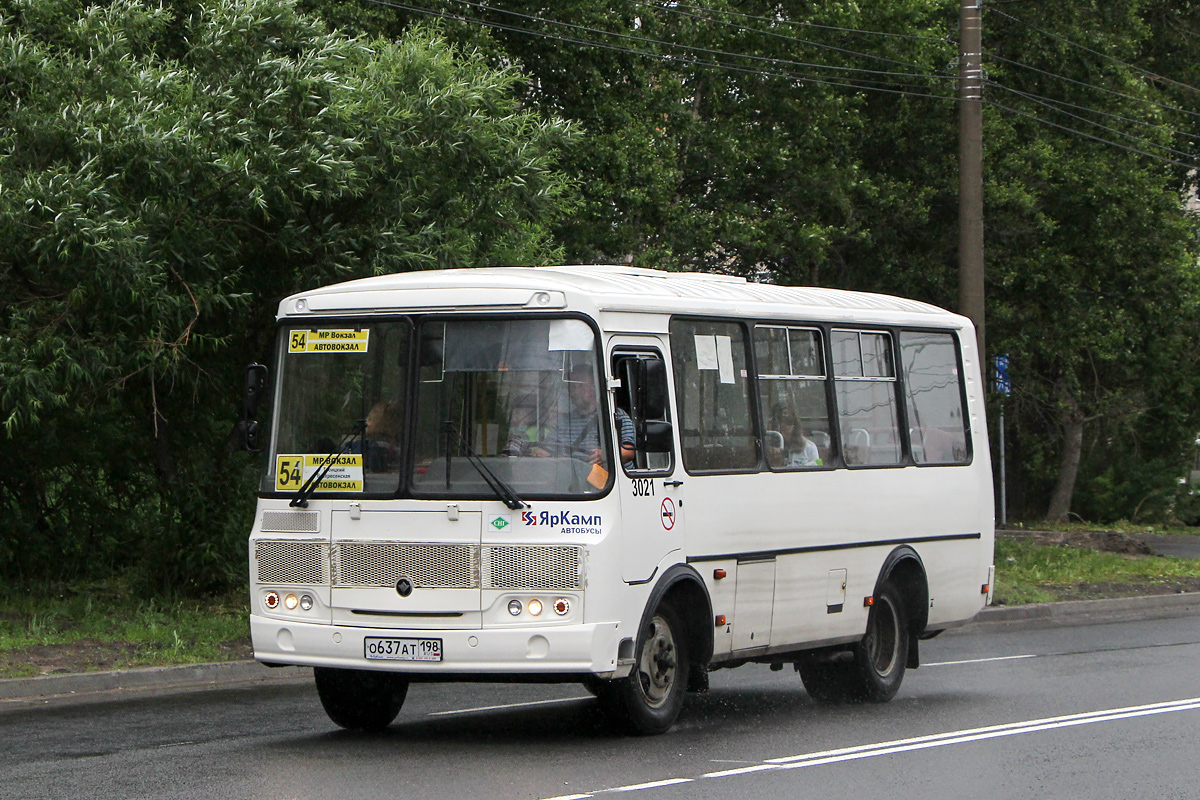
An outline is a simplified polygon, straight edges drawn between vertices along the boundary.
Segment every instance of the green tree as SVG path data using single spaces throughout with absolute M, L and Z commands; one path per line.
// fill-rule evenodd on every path
M 267 357 L 276 302 L 290 292 L 336 279 L 403 270 L 559 260 L 551 225 L 570 208 L 572 189 L 555 164 L 575 135 L 570 125 L 520 106 L 514 92 L 522 77 L 419 28 L 392 42 L 335 34 L 285 1 L 249 0 L 167 7 L 130 0 L 97 5 L 67 0 L 5 0 L 0 8 L 0 415 L 8 445 L 0 449 L 0 573 L 63 576 L 139 565 L 158 585 L 211 586 L 241 572 L 253 467 L 226 446 L 244 362 Z
M 1147 497 L 1170 498 L 1198 426 L 1195 340 L 1200 331 L 1200 283 L 1196 259 L 1196 223 L 1183 208 L 1189 172 L 1169 162 L 1190 158 L 1176 128 L 1198 128 L 1170 110 L 1171 99 L 1149 75 L 1129 62 L 1152 44 L 1145 2 L 1106 3 L 1022 8 L 1020 18 L 1001 12 L 987 16 L 994 85 L 987 90 L 994 105 L 987 124 L 988 190 L 989 342 L 1013 358 L 1020 451 L 1031 500 L 1044 498 L 1047 518 L 1061 521 L 1078 506 L 1100 518 L 1132 515 Z

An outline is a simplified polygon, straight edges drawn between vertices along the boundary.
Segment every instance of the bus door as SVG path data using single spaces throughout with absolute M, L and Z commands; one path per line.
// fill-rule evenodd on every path
M 655 571 L 668 554 L 682 548 L 683 542 L 679 496 L 680 483 L 674 476 L 676 468 L 668 391 L 668 368 L 663 355 L 665 349 L 656 337 L 621 337 L 613 340 L 611 364 L 617 387 L 611 395 L 614 413 L 615 442 L 619 451 L 624 425 L 626 441 L 631 431 L 635 445 L 632 459 L 624 461 L 617 473 L 615 490 L 619 493 L 622 511 L 622 578 L 629 583 L 647 582 L 655 576 Z

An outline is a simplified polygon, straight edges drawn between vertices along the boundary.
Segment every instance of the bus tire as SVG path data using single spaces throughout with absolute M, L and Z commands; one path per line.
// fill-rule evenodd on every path
M 639 633 L 635 654 L 634 668 L 628 677 L 610 682 L 598 692 L 598 698 L 614 722 L 628 733 L 636 735 L 654 735 L 664 733 L 673 725 L 681 710 L 687 688 L 689 672 L 689 651 L 683 623 L 679 615 L 669 603 L 663 602 L 647 619 Z
M 314 676 L 319 698 L 328 717 L 337 725 L 346 729 L 370 732 L 382 731 L 396 718 L 406 697 L 409 683 L 407 678 L 395 673 L 373 671 L 315 667 Z
M 891 581 L 885 580 L 879 586 L 869 613 L 866 633 L 851 651 L 852 658 L 843 662 L 821 663 L 801 663 L 798 668 L 807 691 L 813 699 L 826 703 L 863 702 L 881 703 L 891 700 L 899 690 L 907 665 L 909 641 L 908 625 L 901 594 Z

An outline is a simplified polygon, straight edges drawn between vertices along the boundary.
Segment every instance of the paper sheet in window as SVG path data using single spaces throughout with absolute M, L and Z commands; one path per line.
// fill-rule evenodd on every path
M 718 370 L 717 337 L 713 335 L 694 334 L 697 368 L 701 370 Z
M 594 340 L 592 330 L 584 321 L 573 319 L 550 321 L 548 347 L 548 351 L 589 351 L 593 349 Z
M 731 337 L 717 335 L 715 339 L 717 361 L 720 383 L 725 384 L 733 384 L 735 380 Z

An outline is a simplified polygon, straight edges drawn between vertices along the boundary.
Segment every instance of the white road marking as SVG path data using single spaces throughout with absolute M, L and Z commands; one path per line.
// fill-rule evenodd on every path
M 1200 697 L 1184 700 L 1069 715 L 945 733 L 928 736 L 767 760 L 765 763 L 787 768 L 810 766 L 949 745 L 966 743 L 988 739 L 1110 721 L 1174 712 L 1200 709 Z
M 692 782 L 694 778 L 673 778 L 614 788 L 605 791 L 612 792 L 628 792 L 660 787 L 665 786 Z
M 590 699 L 590 695 L 583 696 L 543 700 L 463 709 L 429 712 L 428 716 L 445 716 L 499 710 L 541 706 Z
M 1187 699 L 1059 716 L 964 730 L 771 759 L 749 766 L 701 774 L 698 779 L 734 777 L 761 772 L 802 768 L 979 741 L 989 739 L 1183 711 L 1200 710 L 1200 697 Z M 633 785 L 595 790 L 589 793 L 549 798 L 544 800 L 586 800 L 600 794 L 634 791 L 692 782 L 698 778 L 674 778 Z
M 1024 654 L 1020 655 L 997 657 L 964 660 L 928 663 L 922 663 L 920 667 L 930 667 L 971 664 L 994 662 L 1034 658 L 1038 657 L 1034 654 Z

